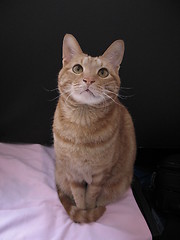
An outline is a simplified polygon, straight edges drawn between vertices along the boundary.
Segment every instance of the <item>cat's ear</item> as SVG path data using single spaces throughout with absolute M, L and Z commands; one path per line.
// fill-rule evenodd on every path
M 82 53 L 82 51 L 79 44 L 73 35 L 69 34 L 66 34 L 63 41 L 63 65 L 65 65 L 70 62 L 70 61 L 74 56 Z
M 116 40 L 116 41 L 112 43 L 109 47 L 104 53 L 102 56 L 117 70 L 118 70 L 122 61 L 124 53 L 124 41 L 122 40 Z

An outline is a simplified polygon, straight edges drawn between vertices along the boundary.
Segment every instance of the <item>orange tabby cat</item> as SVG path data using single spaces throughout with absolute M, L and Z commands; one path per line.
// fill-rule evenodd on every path
M 56 182 L 60 199 L 66 211 L 74 222 L 90 222 L 95 221 L 103 215 L 106 205 L 121 198 L 122 196 L 130 186 L 133 174 L 133 168 L 136 152 L 136 146 L 134 129 L 131 117 L 126 109 L 118 100 L 118 93 L 120 86 L 120 79 L 118 73 L 124 52 L 124 44 L 122 40 L 115 41 L 105 52 L 101 57 L 91 57 L 83 53 L 76 39 L 72 35 L 68 34 L 64 36 L 63 47 L 63 67 L 59 73 L 58 82 L 58 87 L 60 92 L 60 96 L 55 113 L 53 126 L 54 140 L 54 144 L 56 156 Z

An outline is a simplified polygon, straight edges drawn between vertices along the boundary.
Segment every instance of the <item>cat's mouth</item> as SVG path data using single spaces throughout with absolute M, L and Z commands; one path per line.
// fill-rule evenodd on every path
M 80 94 L 87 93 L 95 97 L 95 96 L 91 90 L 90 91 L 88 87 L 87 89 L 81 92 Z
M 84 87 L 86 88 L 77 89 L 81 91 L 77 91 L 75 88 L 72 94 L 72 96 L 76 101 L 81 103 L 84 104 L 91 104 L 89 105 L 99 104 L 103 99 L 103 98 L 99 96 L 98 91 L 96 94 L 96 89 L 95 89 L 92 87 L 88 88 L 90 87 Z

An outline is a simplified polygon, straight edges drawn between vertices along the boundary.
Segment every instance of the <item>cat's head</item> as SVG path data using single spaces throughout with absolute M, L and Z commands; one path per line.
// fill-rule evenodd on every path
M 73 101 L 79 104 L 84 104 L 93 105 L 100 104 L 107 101 L 112 101 L 117 97 L 120 85 L 120 80 L 118 72 L 121 63 L 123 58 L 124 50 L 124 43 L 122 40 L 118 40 L 112 43 L 109 48 L 105 51 L 103 55 L 98 57 L 91 57 L 83 53 L 76 39 L 70 34 L 66 34 L 63 41 L 63 67 L 59 74 L 59 80 L 58 84 L 61 95 L 68 101 Z

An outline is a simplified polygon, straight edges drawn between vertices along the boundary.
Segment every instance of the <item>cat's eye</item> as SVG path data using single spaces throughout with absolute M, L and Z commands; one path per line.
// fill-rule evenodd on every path
M 109 74 L 108 70 L 106 68 L 102 68 L 98 71 L 98 75 L 102 78 L 106 78 Z
M 76 64 L 75 67 L 74 65 L 72 69 L 75 74 L 79 74 L 83 72 L 83 68 L 80 64 Z

